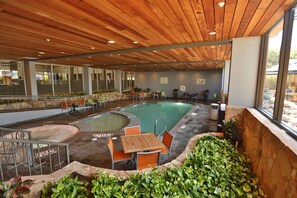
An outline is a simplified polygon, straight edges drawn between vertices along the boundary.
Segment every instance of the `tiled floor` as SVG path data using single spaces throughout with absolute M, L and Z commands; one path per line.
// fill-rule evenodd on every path
M 208 119 L 209 105 L 202 102 L 197 102 L 194 107 L 171 131 L 171 133 L 175 136 L 171 152 L 172 150 L 171 158 L 173 159 L 179 155 L 185 148 L 190 138 L 196 134 L 211 131 L 216 131 L 217 122 Z M 107 144 L 106 146 L 108 134 L 103 134 L 97 141 L 92 141 L 94 132 L 81 132 L 80 134 L 71 140 L 69 140 L 70 144 L 70 155 L 71 161 L 75 161 L 99 167 L 107 168 L 111 168 L 111 159 Z M 106 104 L 106 106 L 100 109 L 90 110 L 72 115 L 68 116 L 58 116 L 41 120 L 37 120 L 33 122 L 18 124 L 9 127 L 14 128 L 27 128 L 49 124 L 67 124 L 83 118 L 115 109 L 119 107 L 124 107 L 131 104 L 131 100 L 110 102 Z M 133 169 L 133 164 L 128 166 L 125 162 L 115 164 L 115 169 Z M 120 133 L 114 133 L 113 136 L 117 138 L 114 142 L 116 149 L 120 149 L 121 145 L 120 140 Z M 165 156 L 161 161 L 162 164 L 167 161 L 169 157 Z

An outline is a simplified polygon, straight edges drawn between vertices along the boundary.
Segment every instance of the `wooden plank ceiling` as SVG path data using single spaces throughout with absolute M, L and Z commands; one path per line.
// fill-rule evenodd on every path
M 223 61 L 231 58 L 231 43 L 217 43 L 217 41 L 241 37 L 262 35 L 277 21 L 295 0 L 130 0 L 126 1 L 120 0 L 29 0 L 0 0 L 0 59 L 22 60 L 27 59 L 42 59 L 37 61 L 59 64 L 91 66 L 97 68 L 118 69 L 131 71 L 178 70 L 195 70 L 220 68 L 224 66 Z M 210 46 L 189 46 L 166 48 L 162 49 L 162 46 L 181 44 L 190 44 L 194 42 L 209 42 Z M 127 49 L 144 49 L 148 47 L 150 51 L 145 50 L 128 52 Z M 218 6 L 219 1 L 226 4 L 222 7 Z M 115 41 L 112 45 L 107 41 Z M 212 36 L 211 32 L 217 33 Z

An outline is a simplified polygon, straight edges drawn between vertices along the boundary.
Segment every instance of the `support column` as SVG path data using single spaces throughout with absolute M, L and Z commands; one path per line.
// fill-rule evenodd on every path
M 230 72 L 229 94 L 228 103 L 230 105 L 249 107 L 255 107 L 256 88 L 257 82 L 257 77 L 259 62 L 260 45 L 261 41 L 261 37 L 248 37 L 244 38 L 237 38 L 233 39 L 232 44 L 232 52 Z
M 92 84 L 91 71 L 91 67 L 83 67 L 83 89 L 85 93 L 86 91 L 86 94 L 91 95 L 92 93 Z
M 31 61 L 23 61 L 24 68 L 25 82 L 26 92 L 28 96 L 38 96 L 37 85 L 36 76 L 36 72 L 35 63 Z
M 122 78 L 121 72 L 122 74 L 121 70 L 115 70 L 115 77 L 114 81 L 115 85 L 115 89 L 116 89 L 120 92 L 122 92 L 122 81 L 121 76 Z
M 222 90 L 223 94 L 228 94 L 229 87 L 229 83 L 230 69 L 230 60 L 226 60 L 225 63 L 225 65 L 222 71 Z

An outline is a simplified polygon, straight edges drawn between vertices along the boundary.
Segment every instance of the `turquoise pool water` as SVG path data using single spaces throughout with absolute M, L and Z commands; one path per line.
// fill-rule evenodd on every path
M 125 116 L 114 113 L 107 113 L 102 115 L 96 116 L 89 118 L 73 123 L 72 124 L 80 128 L 80 131 L 115 131 L 123 129 L 124 127 L 128 125 L 130 120 Z
M 121 111 L 127 112 L 134 115 L 138 118 L 140 119 L 141 125 L 141 130 L 145 132 L 153 132 L 154 130 L 154 124 L 156 119 L 160 117 L 162 117 L 167 123 L 167 130 L 171 130 L 192 107 L 193 105 L 188 103 L 172 102 L 157 102 L 155 103 L 144 103 L 128 107 L 121 109 Z M 163 130 L 164 126 L 165 126 L 162 121 L 159 121 L 157 127 L 157 133 L 158 133 Z

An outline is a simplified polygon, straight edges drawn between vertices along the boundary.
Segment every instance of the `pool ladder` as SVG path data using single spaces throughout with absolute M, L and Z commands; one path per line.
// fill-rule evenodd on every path
M 158 137 L 163 133 L 166 131 L 167 126 L 167 122 L 161 117 L 160 117 L 156 119 L 154 125 L 154 134 L 158 136 Z M 157 134 L 157 125 L 159 121 L 162 121 L 165 125 L 164 129 L 157 135 L 156 132 Z

